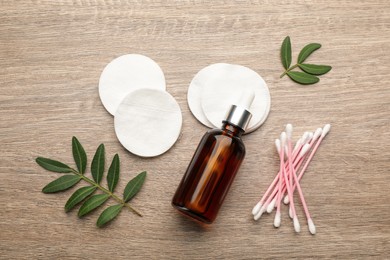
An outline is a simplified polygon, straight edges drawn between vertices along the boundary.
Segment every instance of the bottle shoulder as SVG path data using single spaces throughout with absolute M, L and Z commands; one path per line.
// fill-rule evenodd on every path
M 241 137 L 227 133 L 227 132 L 221 129 L 211 129 L 205 133 L 203 138 L 206 139 L 212 140 L 216 142 L 223 139 L 230 139 L 232 144 L 234 144 L 239 149 L 244 151 L 245 153 L 245 146 Z

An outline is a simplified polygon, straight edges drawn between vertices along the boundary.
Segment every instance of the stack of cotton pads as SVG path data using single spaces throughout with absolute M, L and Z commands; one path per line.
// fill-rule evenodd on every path
M 222 63 L 217 63 L 208 66 L 199 71 L 192 80 L 189 87 L 187 98 L 190 110 L 197 119 L 203 124 L 211 128 L 220 128 L 228 110 L 232 104 L 236 104 L 244 91 L 251 88 L 255 93 L 255 98 L 249 111 L 252 113 L 252 118 L 246 131 L 246 133 L 252 132 L 259 128 L 264 122 L 269 114 L 271 102 L 269 90 L 265 82 L 261 76 L 254 71 L 244 66 Z
M 170 94 L 165 91 L 166 87 L 164 74 L 160 67 L 151 59 L 145 56 L 137 54 L 127 54 L 119 57 L 110 62 L 104 69 L 101 75 L 99 83 L 99 94 L 102 102 L 107 111 L 115 117 L 114 120 L 115 132 L 120 142 L 128 151 L 139 156 L 146 157 L 150 157 L 157 156 L 167 151 L 176 141 L 180 134 L 182 123 L 182 117 L 180 108 L 177 102 Z

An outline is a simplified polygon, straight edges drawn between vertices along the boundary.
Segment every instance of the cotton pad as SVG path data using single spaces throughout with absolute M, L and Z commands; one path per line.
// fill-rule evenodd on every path
M 182 123 L 182 116 L 180 108 L 175 99 L 167 92 L 155 89 L 139 89 L 128 94 L 121 102 L 115 114 L 114 123 L 116 134 L 121 144 L 130 152 L 139 156 L 146 157 L 153 157 L 162 154 L 173 146 L 180 134 Z
M 100 77 L 99 84 L 99 94 L 102 102 L 107 111 L 114 116 L 116 110 L 124 97 L 132 91 L 139 89 L 146 88 L 162 90 L 166 90 L 165 78 L 163 73 L 158 64 L 148 57 L 138 54 L 128 54 L 119 57 L 111 61 L 104 69 Z
M 207 118 L 203 111 L 201 103 L 201 96 L 203 88 L 205 84 L 208 80 L 216 77 L 218 78 L 219 73 L 229 64 L 221 63 L 217 63 L 208 66 L 202 69 L 195 75 L 190 84 L 188 89 L 187 98 L 188 104 L 190 109 L 192 113 L 201 123 L 210 128 L 214 128 L 215 127 Z
M 266 119 L 270 110 L 270 95 L 268 87 L 262 77 L 254 71 L 246 67 L 240 65 L 226 64 L 219 64 L 216 68 L 212 70 L 213 74 L 203 83 L 203 87 L 201 91 L 200 102 L 203 112 L 207 119 L 211 123 L 216 127 L 220 127 L 225 117 L 228 110 L 232 104 L 236 104 L 244 91 L 251 89 L 255 92 L 255 98 L 249 110 L 252 114 L 252 118 L 245 133 L 252 132 L 261 126 L 261 125 Z

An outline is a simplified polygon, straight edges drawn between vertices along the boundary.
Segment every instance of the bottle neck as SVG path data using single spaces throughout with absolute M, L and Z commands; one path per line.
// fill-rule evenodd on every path
M 234 125 L 233 125 L 226 121 L 224 121 L 222 126 L 221 128 L 227 135 L 232 136 L 241 137 L 244 132 L 244 130 Z

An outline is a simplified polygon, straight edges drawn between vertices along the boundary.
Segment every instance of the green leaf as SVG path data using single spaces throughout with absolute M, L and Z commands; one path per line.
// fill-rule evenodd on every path
M 120 168 L 120 164 L 119 155 L 117 154 L 116 153 L 109 168 L 107 178 L 108 187 L 111 192 L 113 192 L 118 183 Z
M 51 182 L 45 186 L 42 190 L 43 193 L 53 193 L 65 190 L 70 188 L 80 181 L 81 180 L 80 176 L 76 175 L 65 175 Z
M 304 71 L 310 74 L 317 75 L 321 75 L 325 74 L 331 70 L 332 68 L 331 66 L 325 65 L 306 64 L 298 64 L 299 67 Z
M 298 83 L 306 85 L 311 84 L 317 83 L 319 80 L 319 78 L 318 77 L 302 72 L 291 71 L 287 72 L 287 74 L 291 79 Z
M 307 57 L 311 55 L 311 53 L 320 48 L 321 46 L 321 44 L 317 43 L 311 43 L 307 45 L 300 51 L 298 58 L 298 62 L 299 64 L 303 62 Z
M 123 196 L 125 202 L 127 202 L 131 199 L 138 193 L 142 186 L 145 180 L 146 176 L 146 171 L 143 171 L 134 178 L 128 182 L 128 183 L 125 188 Z
M 75 191 L 68 200 L 65 205 L 65 211 L 67 212 L 69 211 L 75 206 L 86 198 L 94 192 L 97 188 L 98 187 L 92 186 L 85 186 L 87 187 L 83 187 Z
M 286 70 L 290 67 L 292 58 L 291 57 L 291 45 L 290 38 L 288 35 L 284 40 L 281 47 L 281 58 L 283 66 Z
M 103 177 L 104 172 L 105 160 L 105 149 L 104 144 L 100 144 L 96 152 L 92 161 L 91 168 L 91 173 L 95 182 L 99 184 L 101 181 Z
M 37 157 L 36 160 L 37 164 L 38 164 L 45 169 L 53 172 L 62 173 L 67 173 L 72 172 L 72 170 L 69 166 L 58 161 L 53 160 L 46 158 L 41 157 Z
M 87 199 L 80 208 L 78 214 L 79 217 L 81 217 L 89 213 L 101 205 L 106 201 L 109 199 L 110 195 L 106 194 L 96 194 L 98 195 L 94 195 Z
M 84 149 L 76 137 L 73 136 L 72 141 L 72 150 L 74 159 L 76 163 L 78 169 L 81 174 L 84 174 L 86 168 L 87 162 L 87 157 Z
M 106 224 L 110 221 L 114 219 L 120 212 L 122 210 L 123 206 L 122 204 L 118 204 L 109 207 L 102 212 L 97 221 L 97 226 L 100 227 L 104 226 Z

